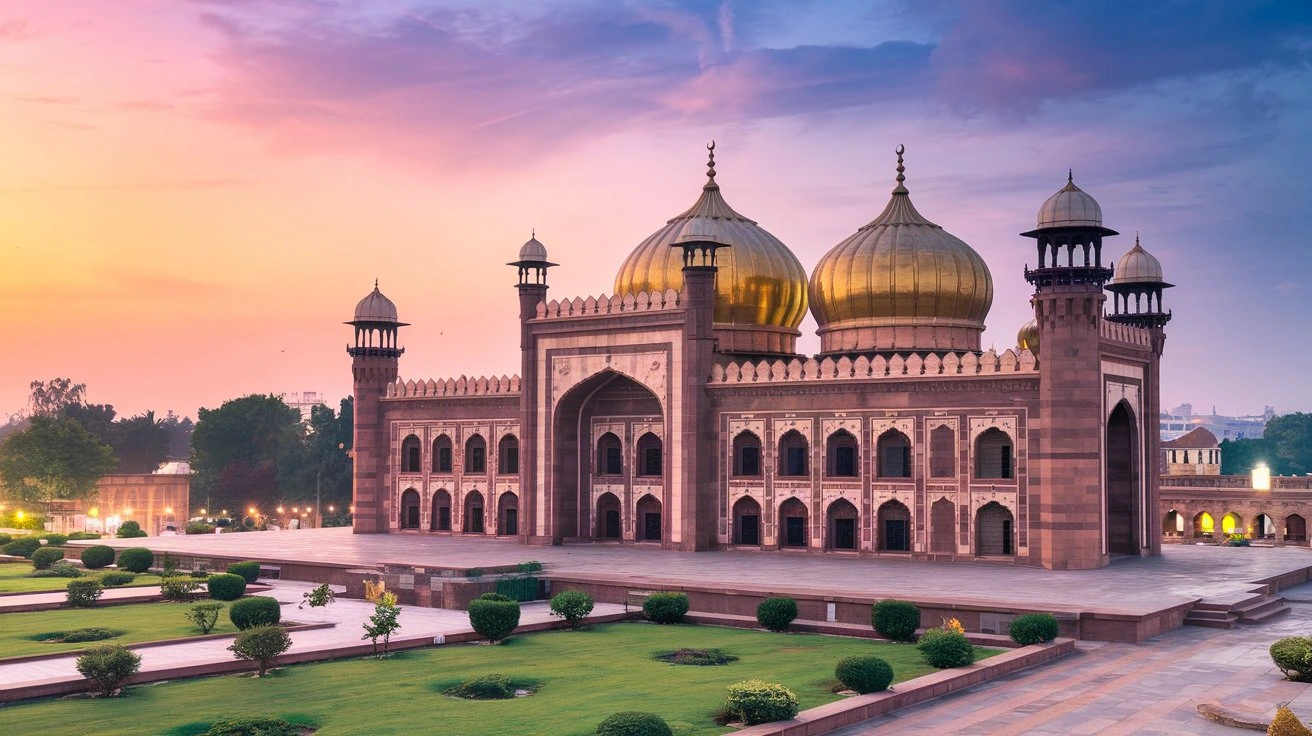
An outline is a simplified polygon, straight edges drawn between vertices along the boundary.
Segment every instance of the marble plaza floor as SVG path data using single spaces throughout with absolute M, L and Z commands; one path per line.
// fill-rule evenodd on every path
M 1008 601 L 1017 606 L 1034 605 L 1048 610 L 1143 614 L 1200 599 L 1223 598 L 1249 592 L 1255 581 L 1312 565 L 1312 549 L 1296 547 L 1255 548 L 1167 545 L 1161 558 L 1117 560 L 1107 568 L 1090 571 L 1055 571 L 990 564 L 942 564 L 887 557 L 867 558 L 787 552 L 717 551 L 694 553 L 669 552 L 642 545 L 569 545 L 553 547 L 526 547 L 512 540 L 411 534 L 355 535 L 347 528 L 165 537 L 107 541 L 113 546 L 148 546 L 158 552 L 247 557 L 269 562 L 300 561 L 367 566 L 385 563 L 471 568 L 540 560 L 550 573 L 597 576 L 639 584 L 660 582 L 770 590 L 781 592 L 948 600 L 960 603 Z

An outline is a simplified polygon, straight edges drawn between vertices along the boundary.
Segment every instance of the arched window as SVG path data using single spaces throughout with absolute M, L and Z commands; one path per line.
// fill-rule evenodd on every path
M 977 554 L 981 556 L 1009 556 L 1014 554 L 1013 538 L 1014 530 L 1014 521 L 1011 512 L 997 502 L 990 502 L 979 509 L 976 516 Z
M 779 460 L 778 475 L 783 476 L 799 477 L 808 475 L 808 464 L 807 459 L 809 452 L 808 443 L 798 430 L 790 430 L 780 438 L 778 456 Z
M 503 535 L 513 536 L 518 534 L 518 500 L 515 493 L 502 493 L 498 498 L 498 534 Z
M 621 538 L 622 531 L 621 522 L 621 505 L 618 497 L 607 491 L 597 501 L 597 537 L 603 539 L 612 539 L 617 540 Z
M 744 496 L 733 505 L 733 544 L 744 545 L 760 545 L 761 516 L 759 504 L 750 496 Z
M 740 477 L 760 477 L 762 473 L 761 456 L 761 442 L 756 435 L 747 431 L 739 433 L 733 440 L 733 475 Z
M 829 436 L 827 443 L 827 474 L 832 477 L 857 477 L 859 472 L 857 439 L 850 432 L 840 429 Z
M 440 473 L 451 473 L 453 461 L 452 442 L 450 437 L 443 433 L 433 441 L 432 467 L 433 472 Z
M 418 492 L 414 489 L 408 489 L 402 493 L 400 505 L 400 529 L 420 529 L 420 498 Z
M 885 478 L 911 478 L 911 444 L 907 436 L 895 429 L 891 429 L 878 436 L 877 447 L 878 477 Z
M 1246 533 L 1244 525 L 1240 516 L 1234 512 L 1229 512 L 1224 515 L 1222 519 L 1222 532 L 1228 535 L 1237 534 L 1242 535 Z
M 662 537 L 662 526 L 661 503 L 653 496 L 647 493 L 638 501 L 635 509 L 637 517 L 637 541 L 660 541 Z
M 930 477 L 952 477 L 956 475 L 956 449 L 955 432 L 950 426 L 940 425 L 930 432 Z
M 598 439 L 597 450 L 597 474 L 602 475 L 621 475 L 623 471 L 623 453 L 621 440 L 613 433 L 607 432 Z
M 433 507 L 430 519 L 430 531 L 451 531 L 451 496 L 446 490 L 439 490 L 434 494 L 432 503 Z
M 1303 516 L 1297 514 L 1293 514 L 1285 517 L 1285 539 L 1288 541 L 1306 541 L 1307 536 L 1306 527 L 1306 522 Z
M 930 513 L 930 552 L 950 554 L 956 552 L 956 513 L 955 504 L 946 498 L 940 498 L 931 504 Z
M 780 547 L 805 547 L 807 543 L 807 519 L 808 515 L 806 505 L 796 498 L 789 498 L 781 504 L 779 511 L 778 543 Z
M 1013 466 L 1013 447 L 1010 437 L 1004 432 L 996 428 L 990 428 L 980 434 L 975 443 L 976 479 L 1010 479 L 1014 477 Z
M 484 516 L 484 503 L 482 494 L 476 490 L 466 495 L 463 524 L 463 531 L 467 533 L 483 533 L 485 529 Z
M 498 473 L 505 475 L 519 474 L 519 444 L 516 436 L 512 434 L 507 434 L 500 440 L 498 448 Z
M 403 440 L 401 448 L 401 472 L 406 473 L 417 473 L 421 472 L 421 450 L 419 438 L 416 435 L 410 434 Z
M 911 551 L 911 529 L 910 522 L 911 518 L 909 508 L 897 501 L 887 501 L 878 508 L 877 515 L 877 532 L 879 544 L 878 549 L 885 551 Z
M 638 476 L 658 477 L 663 475 L 663 460 L 661 439 L 654 434 L 649 432 L 638 439 L 637 446 L 639 469 Z
M 846 550 L 855 551 L 857 547 L 858 512 L 855 506 L 845 499 L 839 499 L 830 504 L 827 514 L 827 528 L 828 532 L 827 547 L 832 550 Z
M 475 434 L 468 439 L 465 446 L 464 473 L 486 473 L 486 442 L 481 435 Z

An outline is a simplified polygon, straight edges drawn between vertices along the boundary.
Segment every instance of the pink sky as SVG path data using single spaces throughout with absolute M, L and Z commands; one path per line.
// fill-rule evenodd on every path
M 0 290 L 9 347 L 0 366 L 0 413 L 22 409 L 31 380 L 66 376 L 87 384 L 90 401 L 114 404 L 122 414 L 173 409 L 185 415 L 247 393 L 319 390 L 337 400 L 351 390 L 344 321 L 377 277 L 408 323 L 401 375 L 410 378 L 512 373 L 518 366 L 514 272 L 505 266 L 534 227 L 560 268 L 551 272 L 553 298 L 610 293 L 615 271 L 629 250 L 694 200 L 703 181 L 705 142 L 716 138 L 720 181 L 729 202 L 786 242 L 809 270 L 825 251 L 880 212 L 892 185 L 894 145 L 907 144 L 908 185 L 920 211 L 978 249 L 992 269 L 996 294 L 984 343 L 1004 350 L 1030 315 L 1022 268 L 1035 260 L 1030 241 L 1017 237 L 1072 166 L 1078 183 L 1101 200 L 1107 224 L 1127 235 L 1109 245 L 1119 255 L 1139 230 L 1173 282 L 1162 405 L 1187 401 L 1225 413 L 1312 410 L 1306 372 L 1312 348 L 1291 337 L 1312 317 L 1306 248 L 1308 184 L 1289 161 L 1307 159 L 1308 72 L 1252 39 L 1204 59 L 1162 51 L 1134 66 L 1109 56 L 1041 65 L 1010 52 L 1008 3 L 974 17 L 898 15 L 895 4 L 840 3 L 828 8 L 718 2 L 606 4 L 570 2 L 520 18 L 513 2 L 383 2 L 343 5 L 312 0 L 120 0 L 7 1 L 0 4 Z M 972 32 L 1002 34 L 978 59 Z M 808 317 L 802 350 L 818 349 Z

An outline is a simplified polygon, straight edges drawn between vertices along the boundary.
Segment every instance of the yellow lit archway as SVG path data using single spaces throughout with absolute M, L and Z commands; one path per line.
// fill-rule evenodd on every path
M 1195 534 L 1202 535 L 1210 535 L 1214 533 L 1214 519 L 1208 512 L 1200 512 L 1194 519 L 1194 528 Z

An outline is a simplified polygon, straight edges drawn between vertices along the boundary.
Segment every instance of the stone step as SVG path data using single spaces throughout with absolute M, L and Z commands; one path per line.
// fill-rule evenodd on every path
M 1234 609 L 1240 623 L 1249 624 L 1260 624 L 1287 613 L 1291 610 L 1283 598 L 1272 596 L 1264 596 L 1263 600 L 1250 604 L 1246 603 Z
M 1183 620 L 1183 624 L 1210 628 L 1227 629 L 1233 628 L 1239 619 L 1238 615 L 1228 610 L 1200 609 L 1196 607 L 1188 612 Z

